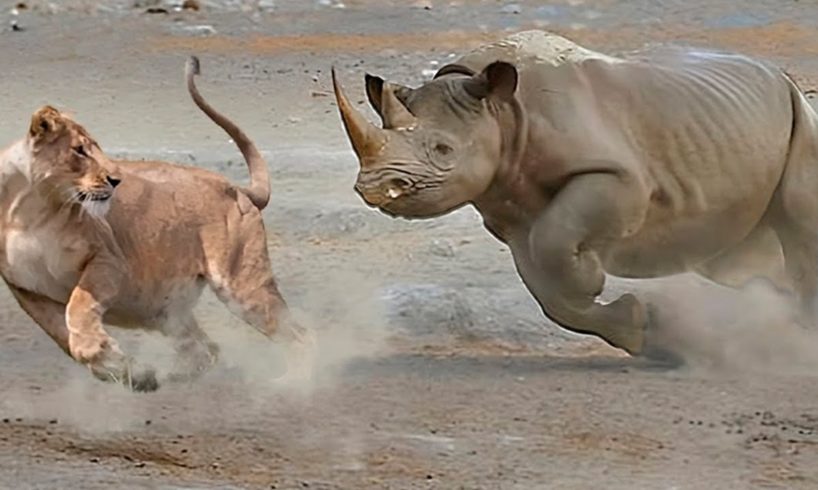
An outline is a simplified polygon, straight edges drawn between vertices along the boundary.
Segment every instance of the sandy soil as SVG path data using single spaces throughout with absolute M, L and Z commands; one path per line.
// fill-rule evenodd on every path
M 263 147 L 272 169 L 273 199 L 265 214 L 276 273 L 288 301 L 321 332 L 321 357 L 316 383 L 305 393 L 279 392 L 268 382 L 281 370 L 280 352 L 227 313 L 211 295 L 205 295 L 197 312 L 202 324 L 224 347 L 223 363 L 194 385 L 167 385 L 156 394 L 136 395 L 99 383 L 59 351 L 2 290 L 0 299 L 0 488 L 206 488 L 653 489 L 818 488 L 818 341 L 788 326 L 783 301 L 761 291 L 729 292 L 687 277 L 636 284 L 612 280 L 609 296 L 634 287 L 665 302 L 666 332 L 690 361 L 684 368 L 631 359 L 595 340 L 563 332 L 544 319 L 514 273 L 508 250 L 488 236 L 472 209 L 427 222 L 394 221 L 365 207 L 352 192 L 356 167 L 329 94 L 329 69 L 334 63 L 353 97 L 363 102 L 362 77 L 366 70 L 409 85 L 421 82 L 437 65 L 477 44 L 523 28 L 547 27 L 596 49 L 614 53 L 667 41 L 731 48 L 775 60 L 809 89 L 818 72 L 818 10 L 809 2 L 770 0 L 673 0 L 457 1 L 363 1 L 276 1 L 202 1 L 202 10 L 148 14 L 145 6 L 164 2 L 66 0 L 62 2 L 31 1 L 16 19 L 21 31 L 6 28 L 13 16 L 0 14 L 1 141 L 10 142 L 24 134 L 31 112 L 46 102 L 72 111 L 111 154 L 136 158 L 156 157 L 213 168 L 239 181 L 247 172 L 232 142 L 194 108 L 181 81 L 185 56 L 198 53 L 203 63 L 202 92 L 232 117 Z M 170 349 L 158 336 L 112 329 L 129 351 L 162 367 L 171 362 Z

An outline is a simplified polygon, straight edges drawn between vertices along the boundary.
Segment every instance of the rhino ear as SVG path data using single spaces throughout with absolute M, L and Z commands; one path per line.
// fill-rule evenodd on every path
M 474 76 L 465 87 L 468 93 L 477 98 L 482 99 L 488 97 L 494 97 L 500 100 L 507 101 L 512 99 L 517 88 L 518 84 L 518 73 L 516 67 L 510 63 L 499 61 L 495 61 L 484 68 L 482 72 Z
M 382 116 L 382 102 L 383 88 L 385 83 L 383 79 L 374 75 L 366 74 L 365 77 L 365 86 L 368 99 L 370 103 L 379 116 Z
M 402 104 L 411 89 L 402 85 L 385 82 L 382 78 L 373 75 L 365 74 L 365 84 L 367 97 L 373 108 L 384 122 L 384 107 L 383 96 L 387 87 L 392 91 Z
M 489 95 L 500 98 L 502 100 L 509 100 L 513 97 L 518 85 L 518 73 L 516 67 L 508 62 L 496 61 L 485 68 L 481 75 L 485 78 L 488 88 Z

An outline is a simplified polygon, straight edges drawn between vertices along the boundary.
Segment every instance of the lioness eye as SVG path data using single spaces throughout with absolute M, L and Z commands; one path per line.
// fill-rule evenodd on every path
M 447 155 L 453 151 L 452 147 L 444 143 L 437 143 L 434 148 L 435 152 L 439 154 L 444 156 Z
M 80 156 L 87 159 L 88 155 L 83 146 L 78 146 L 71 149 Z

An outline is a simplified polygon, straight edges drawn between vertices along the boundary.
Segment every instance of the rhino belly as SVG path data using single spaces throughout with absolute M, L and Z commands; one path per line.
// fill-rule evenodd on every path
M 631 236 L 610 244 L 599 252 L 607 272 L 616 276 L 632 278 L 643 278 L 658 277 L 686 272 L 740 243 L 758 225 L 766 211 L 766 207 L 740 208 L 747 203 L 741 203 L 736 206 L 720 212 L 705 213 L 676 219 L 666 216 L 649 219 L 643 228 Z

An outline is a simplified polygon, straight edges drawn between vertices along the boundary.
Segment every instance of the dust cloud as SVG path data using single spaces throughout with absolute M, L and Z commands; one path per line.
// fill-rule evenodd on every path
M 312 378 L 302 384 L 280 383 L 275 378 L 285 373 L 285 345 L 270 342 L 240 320 L 234 319 L 215 326 L 212 321 L 208 332 L 221 348 L 221 364 L 239 374 L 245 382 L 256 390 L 276 393 L 282 390 L 307 393 L 316 388 L 331 388 L 338 380 L 349 361 L 375 357 L 386 353 L 389 334 L 387 317 L 378 293 L 380 283 L 359 273 L 334 267 L 332 273 L 324 276 L 320 282 L 310 282 L 305 291 L 294 299 L 288 299 L 293 319 L 300 324 L 314 331 L 317 339 L 312 361 Z
M 201 377 L 189 382 L 170 382 L 164 379 L 175 359 L 171 341 L 159 334 L 108 328 L 127 354 L 132 355 L 140 365 L 155 367 L 161 386 L 156 393 L 131 393 L 122 386 L 96 381 L 87 369 L 65 358 L 66 368 L 62 374 L 63 380 L 58 388 L 48 392 L 7 394 L 0 402 L 3 412 L 25 414 L 26 419 L 59 420 L 60 425 L 69 426 L 88 436 L 122 432 L 145 427 L 146 421 L 160 421 L 170 404 L 178 405 L 180 394 L 186 406 L 186 422 L 191 428 L 212 426 L 231 420 L 252 419 L 256 413 L 269 411 L 271 406 L 298 418 L 301 408 L 317 402 L 312 398 L 321 390 L 325 394 L 338 385 L 348 362 L 381 355 L 386 351 L 388 334 L 386 317 L 378 301 L 378 283 L 359 274 L 336 270 L 319 283 L 311 281 L 307 290 L 290 301 L 294 316 L 298 322 L 313 329 L 317 336 L 311 379 L 296 384 L 279 382 L 277 378 L 285 372 L 285 346 L 270 340 L 231 314 L 210 292 L 204 295 L 196 311 L 201 326 L 220 347 L 220 361 Z
M 644 298 L 652 307 L 652 323 L 647 336 L 649 347 L 666 351 L 681 360 L 688 369 L 736 373 L 809 374 L 818 373 L 818 330 L 797 324 L 797 306 L 790 296 L 775 290 L 764 281 L 755 281 L 740 289 L 722 287 L 689 275 L 654 281 L 644 289 Z

